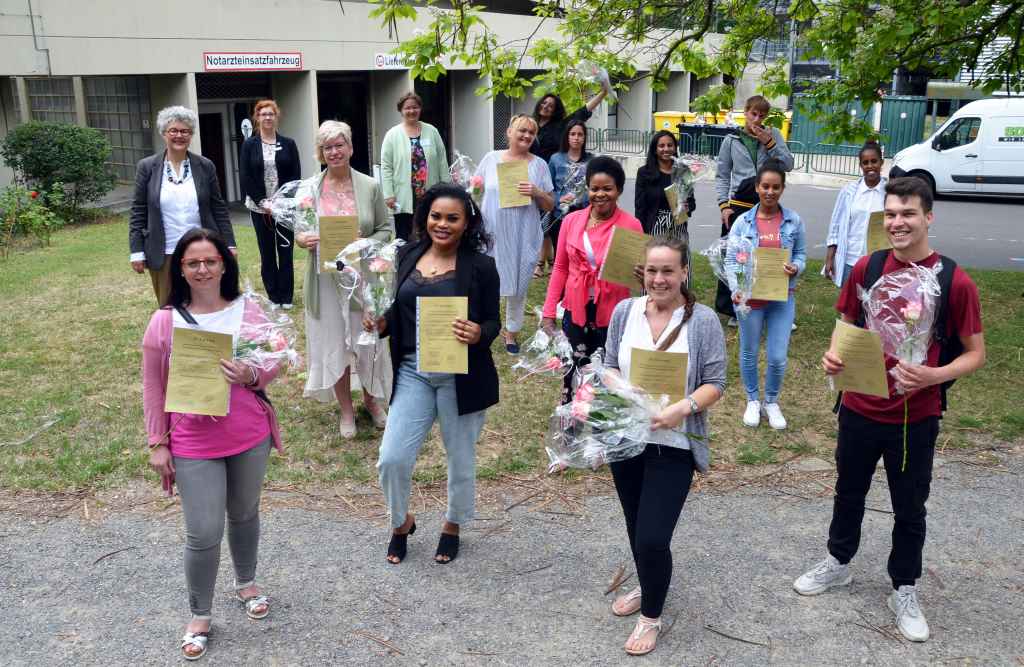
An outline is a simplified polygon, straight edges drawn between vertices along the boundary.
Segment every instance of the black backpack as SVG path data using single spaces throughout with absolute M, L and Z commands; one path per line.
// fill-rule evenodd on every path
M 933 337 L 940 347 L 938 366 L 944 366 L 963 354 L 964 348 L 958 334 L 948 335 L 949 300 L 953 278 L 957 265 L 955 261 L 940 254 L 941 268 L 937 277 L 941 292 L 938 310 L 933 327 Z M 873 286 L 882 275 L 886 261 L 891 251 L 887 248 L 873 252 L 869 259 L 861 285 L 865 290 Z M 954 379 L 940 384 L 941 411 L 947 411 L 947 390 L 957 381 Z M 862 310 L 855 323 L 860 327 L 865 327 L 865 318 Z M 837 411 L 842 399 L 841 392 L 835 407 Z

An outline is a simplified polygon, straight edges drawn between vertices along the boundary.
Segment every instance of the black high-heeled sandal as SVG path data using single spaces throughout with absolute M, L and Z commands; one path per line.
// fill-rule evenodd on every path
M 416 527 L 415 521 L 413 522 L 408 532 L 403 534 L 399 534 L 393 533 L 388 545 L 386 559 L 389 564 L 398 564 L 405 559 L 407 552 L 407 540 L 410 535 L 414 534 Z M 389 557 L 394 557 L 398 558 L 398 562 L 391 561 Z
M 456 534 L 441 533 L 435 557 L 435 562 L 442 564 L 447 564 L 452 562 L 457 557 L 460 543 L 460 536 Z M 447 560 L 436 560 L 440 556 L 447 557 Z

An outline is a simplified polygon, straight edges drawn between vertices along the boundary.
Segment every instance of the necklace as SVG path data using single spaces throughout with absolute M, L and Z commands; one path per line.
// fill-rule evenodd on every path
M 430 277 L 449 272 L 455 268 L 455 263 L 454 258 L 445 258 L 439 259 L 432 257 L 428 259 L 431 263 L 431 266 L 426 270 Z

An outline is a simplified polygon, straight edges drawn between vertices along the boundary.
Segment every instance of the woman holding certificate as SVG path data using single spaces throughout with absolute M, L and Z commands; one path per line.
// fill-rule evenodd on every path
M 640 167 L 636 176 L 634 212 L 642 224 L 644 232 L 655 236 L 674 236 L 685 241 L 688 239 L 686 223 L 676 225 L 674 208 L 669 201 L 665 189 L 672 185 L 672 174 L 678 149 L 675 135 L 665 130 L 654 133 L 649 147 L 646 164 Z M 686 213 L 692 213 L 697 205 L 692 192 L 685 203 Z
M 671 393 L 675 401 L 651 419 L 652 434 L 646 448 L 638 456 L 609 464 L 624 514 L 629 542 L 640 586 L 615 600 L 611 610 L 617 617 L 641 613 L 624 647 L 628 654 L 641 655 L 651 652 L 655 647 L 672 572 L 671 539 L 696 469 L 706 473 L 709 461 L 707 410 L 719 400 L 725 389 L 726 365 L 724 336 L 716 313 L 706 306 L 697 303 L 686 285 L 688 255 L 685 243 L 676 239 L 656 238 L 647 244 L 643 268 L 646 296 L 626 299 L 615 307 L 608 329 L 605 364 L 633 384 L 652 393 Z
M 144 336 L 142 368 L 144 410 L 152 468 L 163 477 L 166 490 L 177 482 L 186 528 L 185 572 L 192 615 L 180 648 L 185 659 L 196 660 L 206 652 L 226 514 L 228 526 L 228 541 L 235 572 L 235 592 L 250 619 L 262 619 L 270 613 L 269 602 L 255 582 L 260 530 L 259 504 L 262 483 L 271 446 L 281 447 L 275 414 L 262 391 L 276 376 L 279 368 L 260 369 L 233 359 L 230 350 L 244 324 L 257 325 L 268 320 L 258 305 L 240 296 L 238 263 L 219 234 L 199 227 L 184 233 L 171 256 L 171 278 L 170 305 L 154 312 Z M 175 336 L 193 332 L 193 328 L 223 337 L 228 352 L 219 361 L 219 370 L 228 383 L 226 415 L 214 417 L 188 412 L 165 412 L 166 403 L 175 396 L 172 351 Z M 200 393 L 191 375 L 184 392 Z M 207 365 L 216 368 L 215 357 Z
M 541 326 L 550 331 L 554 329 L 558 301 L 562 301 L 565 308 L 563 328 L 574 350 L 574 367 L 588 363 L 590 354 L 604 345 L 609 321 L 615 306 L 630 295 L 629 287 L 598 279 L 615 227 L 619 227 L 636 232 L 642 232 L 641 222 L 617 206 L 625 181 L 625 174 L 619 162 L 607 156 L 598 156 L 588 162 L 586 172 L 589 207 L 565 215 L 559 236 L 554 266 L 543 309 Z M 563 402 L 569 401 L 573 373 L 567 373 L 564 380 Z
M 867 141 L 857 156 L 863 175 L 861 179 L 846 186 L 840 192 L 833 211 L 826 242 L 827 248 L 822 274 L 840 288 L 846 282 L 859 258 L 869 253 L 870 224 L 872 213 L 878 214 L 878 229 L 884 233 L 881 222 L 887 179 L 880 174 L 883 161 L 882 148 L 877 142 Z
M 734 276 L 740 265 L 753 259 L 755 275 L 752 297 L 747 301 L 748 311 L 743 315 L 738 312 L 740 341 L 739 365 L 748 400 L 742 421 L 747 427 L 758 427 L 762 412 L 768 417 L 770 427 L 780 431 L 788 425 L 777 402 L 788 360 L 788 346 L 795 314 L 795 287 L 806 261 L 804 223 L 796 212 L 781 206 L 780 202 L 785 186 L 785 172 L 782 165 L 770 161 L 762 165 L 756 173 L 755 188 L 760 202 L 738 218 L 730 229 L 729 236 L 736 243 L 731 243 L 725 261 Z M 766 369 L 764 403 L 760 402 L 758 358 L 762 332 L 766 331 Z M 733 303 L 740 304 L 742 297 L 733 278 L 730 285 Z M 739 247 L 753 248 L 753 257 L 747 257 L 747 253 L 735 249 Z
M 351 130 L 346 123 L 328 120 L 321 125 L 316 136 L 316 158 L 328 168 L 308 181 L 309 197 L 320 222 L 320 233 L 301 233 L 296 236 L 296 244 L 310 251 L 304 287 L 308 374 L 304 395 L 325 402 L 337 400 L 341 410 L 339 431 L 342 438 L 351 439 L 357 434 L 351 391 L 351 370 L 354 365 L 363 391 L 363 403 L 375 427 L 384 429 L 386 414 L 382 405 L 390 396 L 392 371 L 390 357 L 383 341 L 373 345 L 355 345 L 362 319 L 359 301 L 353 298 L 345 302 L 339 300 L 334 278 L 323 263 L 333 261 L 339 248 L 323 254 L 317 250 L 328 223 L 342 228 L 347 222 L 358 224 L 357 236 L 374 238 L 386 242 L 391 240 L 394 232 L 380 188 L 374 179 L 351 168 L 349 161 L 353 152 Z
M 493 239 L 493 248 L 489 251 L 495 259 L 501 282 L 500 293 L 506 300 L 506 317 L 503 337 L 508 354 L 519 354 L 518 333 L 523 327 L 528 287 L 539 258 L 543 236 L 540 223 L 540 212 L 554 209 L 553 185 L 547 162 L 529 152 L 538 131 L 537 121 L 524 113 L 512 117 L 506 132 L 509 146 L 507 150 L 490 152 L 481 160 L 476 173 L 484 178 L 484 193 L 481 205 L 488 235 Z
M 382 439 L 377 466 L 393 529 L 386 556 L 389 563 L 398 564 L 406 557 L 408 537 L 416 531 L 415 519 L 408 511 L 412 474 L 418 452 L 436 419 L 439 423 L 448 463 L 448 508 L 434 560 L 442 564 L 451 562 L 458 554 L 460 525 L 473 518 L 475 506 L 475 445 L 484 424 L 485 410 L 498 402 L 498 376 L 489 348 L 499 331 L 499 276 L 493 259 L 485 254 L 490 241 L 479 209 L 462 187 L 439 183 L 427 191 L 413 218 L 418 241 L 399 250 L 395 282 L 395 302 L 382 318 L 364 317 L 363 328 L 388 338 L 395 369 L 389 420 Z

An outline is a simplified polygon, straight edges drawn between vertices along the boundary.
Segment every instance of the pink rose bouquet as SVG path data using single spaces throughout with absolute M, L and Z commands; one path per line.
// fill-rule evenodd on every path
M 374 317 L 382 316 L 392 305 L 394 298 L 394 283 L 398 248 L 405 244 L 403 240 L 397 239 L 387 243 L 371 238 L 361 238 L 349 244 L 340 252 L 335 261 L 326 263 L 329 268 L 339 268 L 335 275 L 344 299 L 357 298 L 365 312 Z M 380 340 L 377 331 L 368 332 L 361 331 L 356 342 L 360 345 L 375 345 Z
M 531 376 L 538 375 L 564 377 L 572 367 L 572 347 L 565 334 L 560 329 L 550 334 L 539 327 L 525 344 L 518 360 L 511 368 L 517 372 L 521 381 Z
M 470 157 L 455 150 L 455 159 L 450 166 L 449 170 L 452 183 L 466 190 L 475 201 L 479 202 L 484 190 L 484 181 L 482 176 L 476 174 L 477 165 Z
M 250 209 L 259 212 L 269 211 L 271 216 L 277 225 L 297 233 L 309 233 L 318 231 L 318 225 L 314 199 L 313 195 L 315 188 L 314 178 L 297 181 L 291 181 L 280 186 L 274 194 L 262 201 L 256 209 L 251 204 L 251 200 L 246 204 Z
M 718 279 L 727 285 L 733 293 L 740 292 L 740 302 L 734 306 L 737 314 L 743 316 L 751 310 L 747 303 L 752 293 L 755 275 L 754 247 L 751 241 L 745 238 L 737 238 L 728 236 L 716 240 L 706 249 L 700 253 L 707 258 L 712 271 Z
M 247 301 L 258 304 L 264 315 L 257 323 L 243 320 L 234 350 L 234 358 L 260 370 L 268 371 L 282 363 L 294 368 L 302 364 L 302 360 L 295 348 L 297 333 L 294 323 L 290 317 L 264 297 L 252 291 L 251 287 L 247 285 L 243 296 Z

